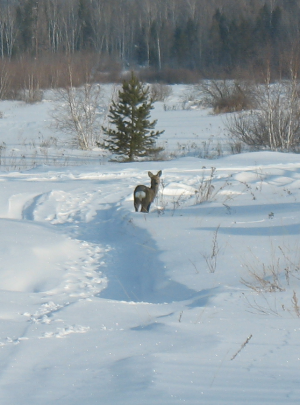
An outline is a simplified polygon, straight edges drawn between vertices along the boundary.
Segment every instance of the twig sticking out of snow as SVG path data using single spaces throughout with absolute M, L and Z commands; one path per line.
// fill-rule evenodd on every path
M 239 350 L 232 356 L 231 360 L 234 360 L 236 357 L 243 349 L 248 343 L 252 337 L 252 333 L 245 341 L 241 346 Z

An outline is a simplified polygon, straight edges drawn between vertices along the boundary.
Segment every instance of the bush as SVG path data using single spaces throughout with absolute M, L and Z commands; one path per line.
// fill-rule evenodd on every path
M 71 135 L 71 145 L 84 150 L 88 150 L 94 147 L 101 145 L 101 123 L 102 117 L 105 112 L 105 108 L 101 106 L 102 98 L 102 94 L 100 86 L 94 83 L 90 84 L 88 83 L 79 88 L 77 88 L 71 86 L 65 89 L 60 89 L 57 93 L 57 101 L 58 101 L 52 114 L 57 129 L 63 132 Z
M 255 107 L 256 102 L 253 87 L 249 82 L 235 82 L 227 80 L 221 81 L 203 81 L 198 85 L 196 87 L 196 91 L 198 92 L 202 105 L 213 109 L 216 114 L 248 110 Z
M 150 86 L 150 95 L 152 102 L 160 101 L 164 101 L 170 96 L 172 92 L 172 88 L 170 86 L 159 83 L 155 83 Z
M 45 54 L 36 59 L 29 57 L 22 57 L 22 59 L 6 59 L 0 60 L 0 99 L 12 99 L 23 100 L 27 102 L 33 102 L 40 101 L 42 96 L 41 90 L 55 88 L 67 88 L 71 86 L 69 69 L 72 69 L 72 86 L 77 87 L 82 86 L 86 83 L 105 82 L 116 82 L 120 81 L 120 76 L 121 68 L 119 64 L 109 59 L 102 61 L 99 60 L 99 56 L 94 54 L 81 54 L 68 56 L 61 54 Z
M 228 131 L 230 135 L 235 141 L 239 141 L 258 149 L 263 148 L 267 148 L 273 150 L 298 151 L 300 144 L 300 87 L 296 80 L 289 81 L 272 84 L 268 82 L 265 85 L 257 87 L 257 109 L 247 113 L 242 113 L 236 114 L 229 118 L 226 125 Z

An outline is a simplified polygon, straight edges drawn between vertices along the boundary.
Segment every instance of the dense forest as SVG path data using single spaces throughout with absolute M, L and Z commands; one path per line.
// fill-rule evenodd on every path
M 110 70 L 114 68 L 144 68 L 157 73 L 153 77 L 159 78 L 159 72 L 173 71 L 196 72 L 203 77 L 212 77 L 243 75 L 257 75 L 267 64 L 274 74 L 283 76 L 288 73 L 289 63 L 298 53 L 298 44 L 300 40 L 300 0 L 295 0 L 0 0 L 0 57 L 2 61 L 47 60 L 61 60 L 65 57 L 76 56 L 82 60 L 87 55 L 97 57 L 97 65 L 95 69 Z

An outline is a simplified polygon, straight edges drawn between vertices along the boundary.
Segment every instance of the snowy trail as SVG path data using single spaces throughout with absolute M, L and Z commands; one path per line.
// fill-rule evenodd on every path
M 299 272 L 300 254 L 300 166 L 298 154 L 265 151 L 225 156 L 230 148 L 224 127 L 224 115 L 217 116 L 202 108 L 181 110 L 182 96 L 191 90 L 191 86 L 172 86 L 174 92 L 166 102 L 155 103 L 153 117 L 164 131 L 158 142 L 173 160 L 158 162 L 139 162 L 120 164 L 109 162 L 98 148 L 88 152 L 70 149 L 67 135 L 52 132 L 49 112 L 54 106 L 54 92 L 46 92 L 43 102 L 31 105 L 10 101 L 1 101 L 0 218 L 0 404 L 61 405 L 170 405 L 240 405 L 299 404 L 300 280 Z M 132 191 L 137 184 L 149 185 L 149 172 L 163 171 L 161 188 L 149 215 L 133 212 Z M 203 196 L 200 188 L 209 182 L 213 171 L 212 188 Z
M 225 159 L 216 162 L 216 175 L 213 181 L 215 194 L 211 201 L 196 204 L 196 192 L 203 177 L 208 178 L 211 170 L 198 161 L 177 162 L 177 167 L 168 162 L 141 164 L 143 171 L 129 165 L 112 165 L 110 171 L 76 170 L 33 171 L 21 174 L 1 174 L 0 179 L 3 190 L 0 201 L 0 212 L 2 277 L 1 281 L 0 340 L 1 351 L 0 400 L 8 405 L 20 403 L 22 395 L 12 388 L 19 384 L 24 387 L 22 394 L 30 405 L 64 403 L 96 405 L 99 401 L 111 405 L 152 404 L 158 400 L 163 404 L 178 404 L 184 402 L 210 404 L 216 403 L 216 392 L 222 392 L 223 404 L 257 404 L 258 395 L 264 403 L 297 403 L 300 391 L 291 381 L 298 371 L 298 360 L 292 355 L 298 346 L 299 328 L 294 326 L 295 318 L 283 315 L 276 322 L 276 339 L 272 338 L 275 320 L 246 314 L 252 295 L 245 301 L 245 288 L 238 282 L 242 274 L 241 261 L 251 255 L 245 250 L 236 251 L 241 238 L 262 261 L 269 253 L 268 247 L 260 248 L 266 235 L 278 244 L 300 234 L 299 197 L 300 165 L 294 163 L 275 168 L 270 163 L 244 166 L 235 162 L 228 166 Z M 164 185 L 149 215 L 133 212 L 132 191 L 137 183 L 147 184 L 147 170 L 157 170 L 163 168 Z M 212 240 L 217 228 L 221 250 L 214 274 L 208 271 L 204 255 L 210 253 Z M 231 360 L 249 335 L 254 336 L 239 356 Z M 290 298 L 273 298 L 290 308 Z M 289 359 L 289 368 L 284 366 L 283 358 Z

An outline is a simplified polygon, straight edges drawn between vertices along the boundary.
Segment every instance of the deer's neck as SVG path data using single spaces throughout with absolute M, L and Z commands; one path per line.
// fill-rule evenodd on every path
M 159 184 L 152 184 L 151 186 L 151 190 L 152 190 L 155 196 L 156 196 L 157 193 L 159 188 Z

